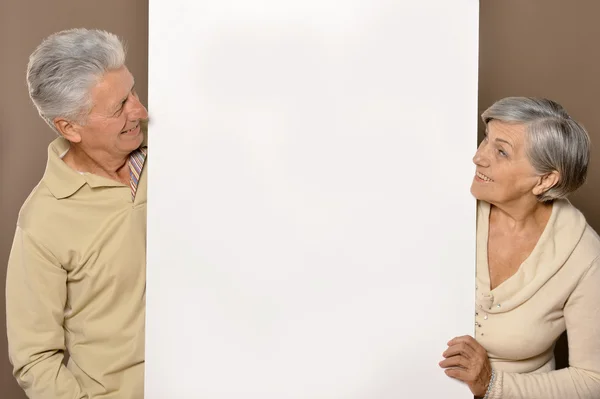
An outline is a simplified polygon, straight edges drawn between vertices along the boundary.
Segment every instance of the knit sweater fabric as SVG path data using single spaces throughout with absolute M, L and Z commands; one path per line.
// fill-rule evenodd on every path
M 600 238 L 588 224 L 582 213 L 567 200 L 556 200 L 553 205 L 551 216 L 536 246 L 514 275 L 490 291 L 487 247 L 489 228 L 490 204 L 479 201 L 477 213 L 477 260 L 475 338 L 487 351 L 493 368 L 497 374 L 488 399 L 600 399 Z M 569 368 L 555 371 L 554 347 L 558 338 L 566 329 L 568 337 L 569 355 Z

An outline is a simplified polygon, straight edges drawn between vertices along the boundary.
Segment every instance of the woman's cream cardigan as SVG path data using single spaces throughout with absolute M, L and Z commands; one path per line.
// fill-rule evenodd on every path
M 486 349 L 497 375 L 489 399 L 600 399 L 600 239 L 581 213 L 566 200 L 557 200 L 554 204 L 550 219 L 535 248 L 513 276 L 491 291 L 487 258 L 490 204 L 479 202 L 477 216 L 477 286 L 475 338 Z M 570 368 L 555 370 L 553 350 L 556 340 L 567 329 Z

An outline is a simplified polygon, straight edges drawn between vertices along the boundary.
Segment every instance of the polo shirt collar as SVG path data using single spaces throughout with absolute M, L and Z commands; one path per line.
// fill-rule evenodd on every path
M 69 197 L 78 191 L 83 185 L 88 184 L 91 188 L 104 187 L 117 187 L 121 186 L 125 187 L 125 185 L 114 180 L 88 173 L 81 173 L 74 170 L 70 167 L 62 160 L 62 156 L 69 150 L 70 146 L 69 141 L 62 137 L 59 137 L 50 143 L 48 150 L 48 162 L 42 179 L 54 197 L 61 199 Z

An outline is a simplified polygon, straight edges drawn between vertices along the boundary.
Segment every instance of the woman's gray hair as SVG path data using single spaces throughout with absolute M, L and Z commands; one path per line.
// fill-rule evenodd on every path
M 557 184 L 538 197 L 539 201 L 551 201 L 557 199 L 565 198 L 580 187 L 586 180 L 588 166 L 590 155 L 590 138 L 585 128 L 579 123 L 572 119 L 561 105 L 549 99 L 524 97 L 507 97 L 496 102 L 481 115 L 486 126 L 492 120 L 514 123 L 525 124 L 527 133 L 526 141 L 527 149 L 526 153 L 533 167 L 541 175 L 556 171 L 560 174 L 560 178 Z
M 92 107 L 90 92 L 92 87 L 99 82 L 106 71 L 118 69 L 125 65 L 126 50 L 122 41 L 114 34 L 100 30 L 90 30 L 81 28 L 67 30 L 55 33 L 46 38 L 34 51 L 30 56 L 27 71 L 27 82 L 30 96 L 41 117 L 56 131 L 53 121 L 57 117 L 61 117 L 84 125 L 87 115 Z

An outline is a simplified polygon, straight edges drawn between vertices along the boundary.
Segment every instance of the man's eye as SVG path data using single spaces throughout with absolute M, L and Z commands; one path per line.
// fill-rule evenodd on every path
M 506 157 L 507 155 L 508 154 L 504 151 L 500 149 L 499 148 L 498 152 L 501 156 Z

